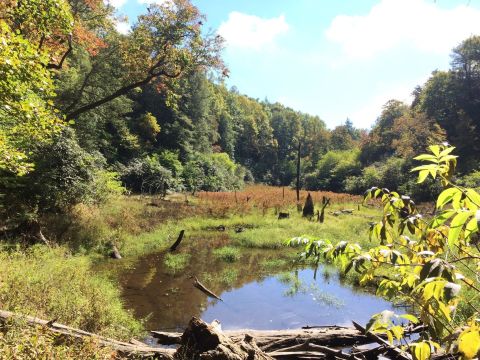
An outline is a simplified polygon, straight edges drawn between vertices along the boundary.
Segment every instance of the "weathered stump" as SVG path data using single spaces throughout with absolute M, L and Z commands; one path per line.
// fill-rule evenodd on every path
M 221 332 L 218 327 L 207 324 L 194 316 L 182 336 L 182 344 L 174 355 L 175 359 L 210 360 L 243 360 L 247 359 L 256 360 L 274 360 L 269 356 L 259 349 L 252 337 L 247 335 L 241 341 L 235 342 Z

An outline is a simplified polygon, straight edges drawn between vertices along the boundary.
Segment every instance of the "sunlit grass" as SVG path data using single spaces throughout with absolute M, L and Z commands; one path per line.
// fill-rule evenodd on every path
M 226 262 L 232 263 L 237 261 L 241 258 L 241 253 L 240 249 L 233 247 L 228 246 L 217 249 L 216 248 L 213 252 L 215 256 L 221 259 Z

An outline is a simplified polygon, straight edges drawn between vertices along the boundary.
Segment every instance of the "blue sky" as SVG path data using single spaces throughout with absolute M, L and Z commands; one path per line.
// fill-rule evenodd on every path
M 231 72 L 228 85 L 235 85 L 240 92 L 255 98 L 278 101 L 297 110 L 320 116 L 331 128 L 344 122 L 348 116 L 357 127 L 370 128 L 386 101 L 393 98 L 409 102 L 414 86 L 423 84 L 434 69 L 445 70 L 449 68 L 451 49 L 468 36 L 480 33 L 480 0 L 278 0 L 191 0 L 207 17 L 206 26 L 220 33 L 226 40 L 224 58 Z M 109 0 L 111 4 L 116 6 L 119 13 L 128 16 L 130 23 L 134 22 L 137 15 L 145 11 L 148 3 L 169 1 L 165 0 Z

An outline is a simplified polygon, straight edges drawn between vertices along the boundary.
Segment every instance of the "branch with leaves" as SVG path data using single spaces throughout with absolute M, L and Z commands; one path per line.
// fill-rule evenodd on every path
M 323 259 L 338 264 L 346 274 L 352 270 L 360 274 L 360 285 L 372 283 L 377 286 L 377 293 L 389 299 L 401 297 L 410 303 L 413 313 L 400 315 L 387 311 L 374 315 L 367 326 L 367 331 L 386 335 L 392 344 L 397 340 L 404 351 L 409 351 L 414 360 L 425 360 L 441 349 L 450 352 L 458 351 L 464 359 L 472 359 L 478 356 L 480 349 L 480 323 L 478 311 L 465 296 L 462 286 L 466 286 L 479 297 L 480 290 L 476 273 L 480 267 L 480 255 L 477 248 L 472 245 L 480 217 L 480 195 L 473 189 L 461 187 L 454 183 L 453 176 L 458 157 L 452 154 L 455 148 L 446 144 L 429 146 L 430 153 L 418 156 L 414 159 L 425 163 L 411 170 L 418 173 L 418 183 L 423 183 L 429 176 L 440 181 L 444 188 L 436 200 L 436 213 L 431 217 L 426 217 L 419 212 L 413 200 L 409 197 L 387 189 L 374 187 L 366 191 L 364 200 L 379 199 L 383 205 L 383 215 L 380 221 L 370 224 L 370 239 L 380 244 L 367 251 L 363 250 L 360 245 L 344 241 L 337 244 L 309 237 L 294 238 L 287 243 L 291 246 L 304 245 L 303 257 L 312 258 L 317 262 Z M 402 324 L 406 321 L 425 324 L 426 328 L 415 341 L 409 341 L 404 336 Z M 457 314 L 458 306 L 469 303 L 471 310 L 467 321 Z M 468 277 L 466 272 L 476 276 Z

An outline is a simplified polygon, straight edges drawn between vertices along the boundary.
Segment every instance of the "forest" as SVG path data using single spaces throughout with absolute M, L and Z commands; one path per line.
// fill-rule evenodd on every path
M 189 0 L 182 0 L 150 5 L 147 13 L 140 16 L 128 34 L 119 33 L 114 25 L 119 20 L 114 8 L 101 0 L 8 0 L 0 2 L 0 257 L 0 310 L 31 312 L 36 308 L 40 317 L 60 318 L 64 323 L 108 336 L 129 338 L 146 329 L 124 307 L 117 284 L 111 280 L 116 269 L 99 276 L 95 267 L 114 249 L 132 258 L 163 250 L 180 229 L 207 238 L 217 231 L 231 230 L 228 246 L 213 251 L 225 280 L 231 287 L 241 276 L 223 268 L 226 263 L 257 255 L 252 249 L 279 249 L 281 241 L 308 233 L 316 236 L 296 245 L 307 243 L 307 261 L 340 263 L 344 271 L 348 260 L 361 272 L 360 251 L 344 247 L 336 252 L 318 242 L 319 236 L 329 236 L 334 240 L 357 240 L 369 250 L 368 238 L 358 235 L 363 225 L 366 232 L 373 217 L 382 217 L 381 227 L 369 226 L 381 245 L 394 240 L 384 233 L 404 224 L 395 236 L 402 236 L 405 226 L 402 216 L 409 219 L 408 231 L 420 237 L 442 225 L 457 211 L 466 213 L 459 221 L 462 232 L 447 241 L 462 250 L 479 227 L 467 222 L 476 217 L 468 190 L 445 197 L 445 189 L 480 189 L 480 35 L 470 36 L 452 49 L 449 71 L 433 70 L 427 81 L 412 90 L 412 104 L 393 99 L 384 104 L 371 129 L 357 129 L 349 119 L 330 130 L 323 119 L 266 99 L 254 99 L 227 85 L 230 72 L 222 60 L 223 38 L 203 26 L 204 16 Z M 35 348 L 51 351 L 51 358 L 108 357 L 91 343 L 54 349 L 56 340 L 48 337 L 36 346 L 18 346 L 18 339 L 35 338 L 43 329 L 33 334 L 2 324 L 0 328 L 0 356 L 16 359 L 25 347 L 33 359 Z M 273 225 L 265 216 L 275 219 L 284 212 L 293 218 L 310 191 L 316 205 L 327 209 L 326 225 L 302 217 L 284 220 L 288 226 Z M 409 205 L 410 198 L 416 203 L 439 204 L 439 209 L 454 201 L 448 217 L 426 229 L 418 221 L 418 211 Z M 284 270 L 293 257 L 289 249 L 279 257 L 270 252 L 262 260 L 263 271 Z M 161 257 L 173 275 L 185 267 L 197 250 L 189 249 L 190 253 Z M 425 253 L 414 260 L 395 256 L 381 258 L 426 263 L 432 247 L 441 254 L 441 245 L 430 243 L 430 247 L 408 251 Z M 342 229 L 341 217 L 356 211 L 362 214 L 362 219 L 350 220 L 349 230 Z M 409 196 L 400 212 L 393 190 Z M 428 336 L 428 347 L 434 348 L 440 325 L 431 323 L 437 334 Z M 411 172 L 420 160 L 429 160 L 437 165 L 419 169 Z M 378 201 L 361 209 L 359 194 Z M 376 331 L 392 335 L 398 328 L 378 325 Z M 348 280 L 354 284 L 364 284 L 371 272 Z M 459 259 L 478 260 L 478 247 Z M 429 355 L 415 353 L 422 346 L 413 345 L 414 360 L 425 360 Z M 460 322 L 477 312 L 463 308 Z M 72 283 L 76 287 L 63 304 L 62 297 Z M 448 157 L 452 150 L 459 158 L 458 165 Z M 383 296 L 389 295 L 387 287 L 393 284 L 382 284 Z M 469 332 L 480 343 L 479 330 Z M 250 231 L 256 242 L 242 233 Z M 321 261 L 319 253 L 329 254 Z M 394 213 L 400 220 L 390 220 Z M 386 201 L 383 216 L 381 203 Z

